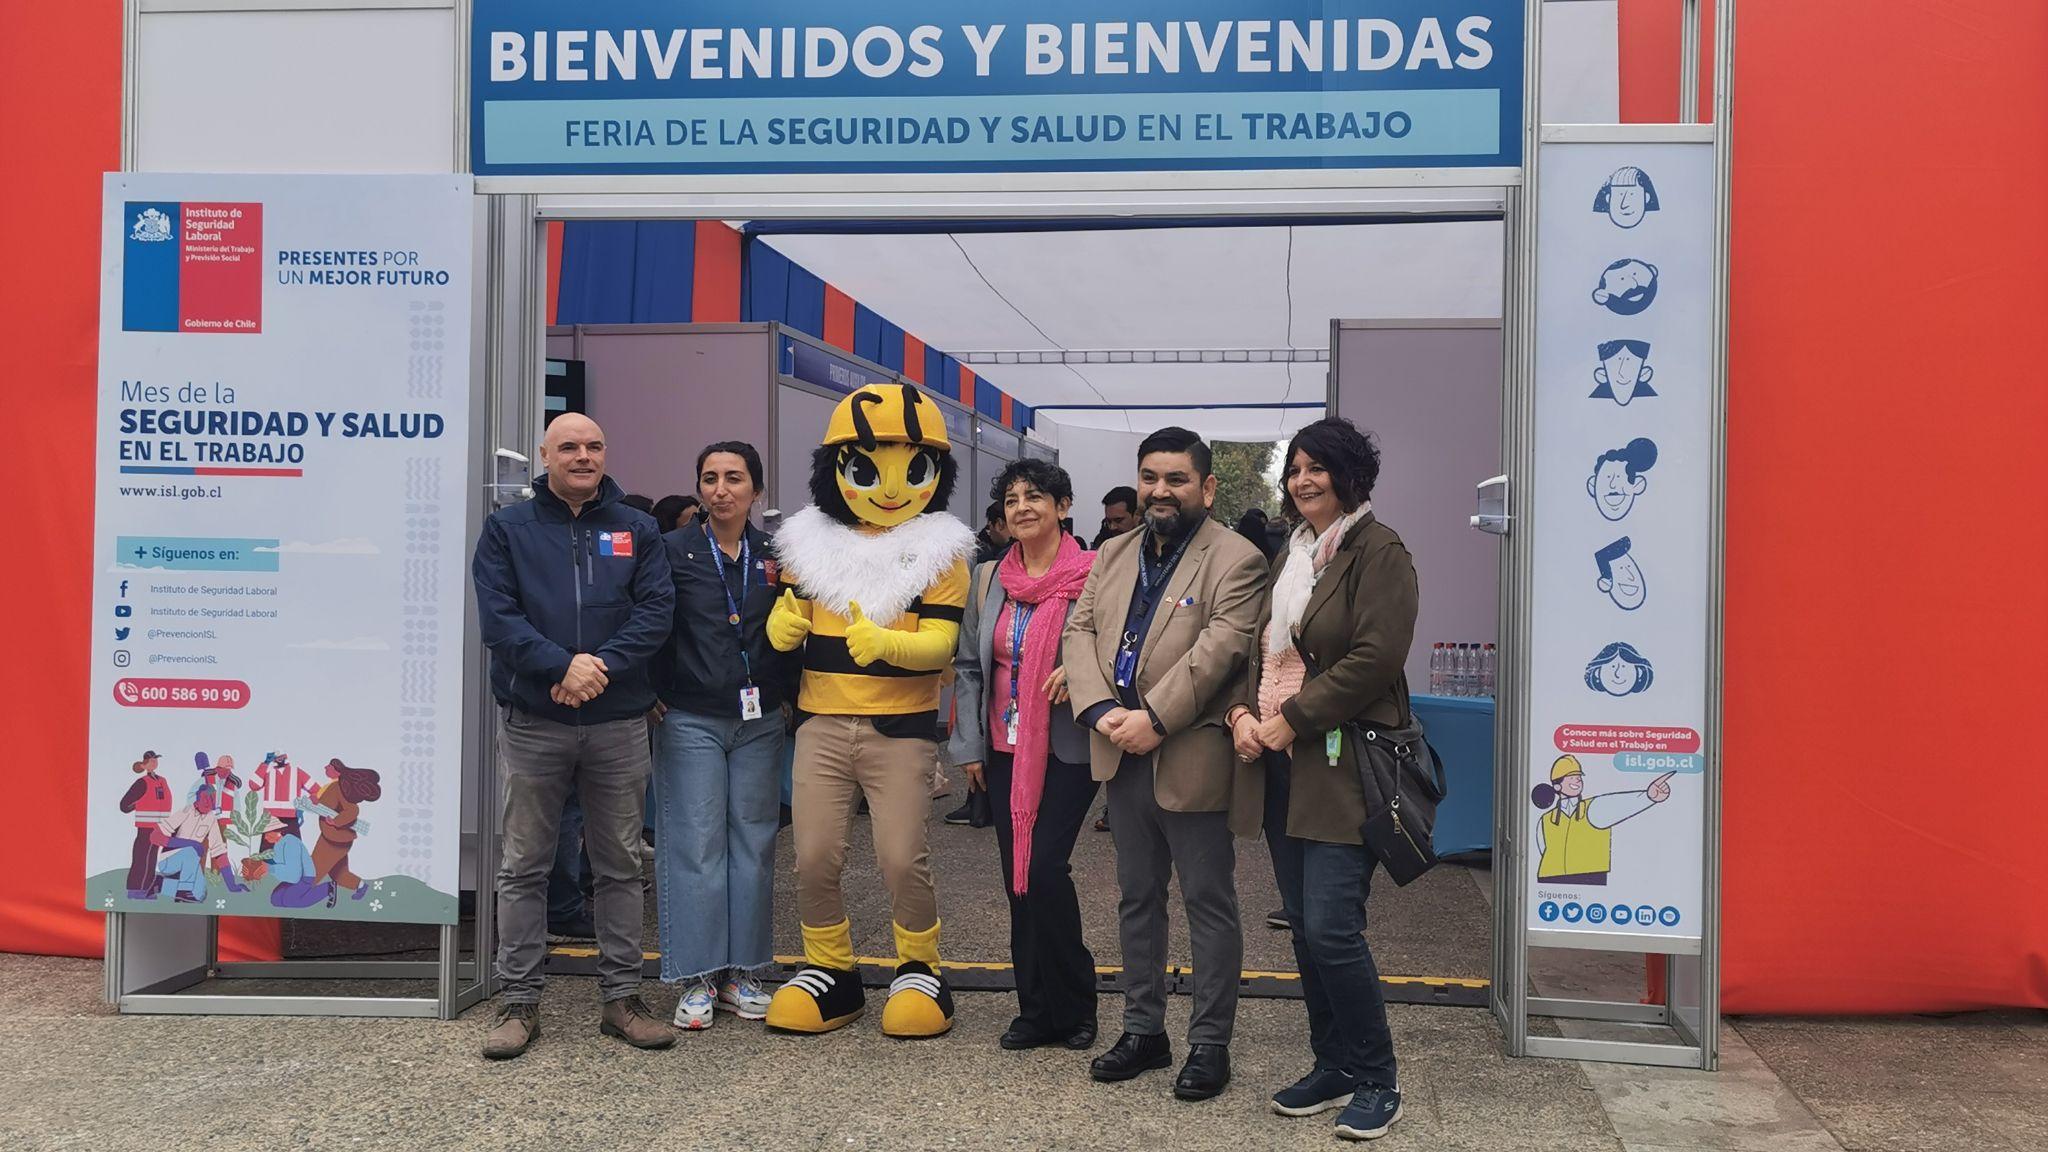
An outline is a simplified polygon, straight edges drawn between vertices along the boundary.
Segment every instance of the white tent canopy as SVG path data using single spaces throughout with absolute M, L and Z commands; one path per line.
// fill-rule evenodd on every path
M 1342 318 L 1454 318 L 1498 316 L 1501 296 L 1502 238 L 1499 222 L 1167 228 L 1054 232 L 903 234 L 870 233 L 773 235 L 768 243 L 886 317 L 970 363 L 989 380 L 1060 424 L 1120 429 L 1173 421 L 1120 411 L 1120 406 L 1275 404 L 1323 400 L 1330 321 Z M 1319 414 L 1312 409 L 1221 408 L 1202 417 L 1201 431 L 1230 438 L 1279 436 Z M 1016 363 L 1014 353 L 1090 353 L 1085 363 Z M 1202 362 L 1173 362 L 1192 353 Z
M 1022 402 L 1042 409 L 1041 431 L 1057 442 L 1060 427 L 1126 432 L 1180 422 L 1218 439 L 1275 439 L 1321 414 L 1318 409 L 1236 407 L 1324 400 L 1330 323 L 1338 319 L 1490 318 L 1501 315 L 1504 241 L 1497 220 L 1072 231 L 913 233 L 870 231 L 770 233 L 771 245 L 906 330 L 959 358 Z M 1615 0 L 1552 0 L 1545 9 L 1542 114 L 1546 122 L 1611 122 L 1618 118 Z M 1498 206 L 1500 189 L 1389 190 L 1373 201 L 1375 214 Z M 1187 403 L 1185 411 L 1123 408 Z

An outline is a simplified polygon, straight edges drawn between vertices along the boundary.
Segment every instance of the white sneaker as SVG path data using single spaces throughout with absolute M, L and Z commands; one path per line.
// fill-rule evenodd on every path
M 740 972 L 726 978 L 719 987 L 716 1005 L 717 1009 L 732 1012 L 742 1019 L 757 1020 L 765 1018 L 772 997 L 752 975 Z
M 688 982 L 678 1003 L 673 1020 L 675 1028 L 689 1031 L 705 1030 L 712 1026 L 718 995 L 709 979 L 700 978 Z

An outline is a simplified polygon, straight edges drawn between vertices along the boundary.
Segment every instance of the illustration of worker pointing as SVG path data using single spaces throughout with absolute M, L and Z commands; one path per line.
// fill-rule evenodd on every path
M 1586 796 L 1584 771 L 1575 755 L 1563 755 L 1554 761 L 1548 784 L 1536 784 L 1531 797 L 1536 807 L 1545 810 L 1538 822 L 1538 881 L 1550 884 L 1606 885 L 1612 866 L 1612 828 L 1670 799 L 1670 779 L 1675 773 L 1667 772 L 1653 779 L 1645 789 Z

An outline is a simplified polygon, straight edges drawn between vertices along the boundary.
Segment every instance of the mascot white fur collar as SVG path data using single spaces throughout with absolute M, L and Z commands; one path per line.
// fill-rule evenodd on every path
M 805 596 L 842 617 L 850 615 L 851 603 L 858 600 L 866 617 L 886 626 L 902 615 L 906 608 L 957 563 L 971 556 L 975 548 L 974 532 L 949 513 L 925 513 L 886 531 L 865 532 L 838 521 L 812 505 L 789 517 L 775 534 L 774 545 L 780 563 L 788 569 Z

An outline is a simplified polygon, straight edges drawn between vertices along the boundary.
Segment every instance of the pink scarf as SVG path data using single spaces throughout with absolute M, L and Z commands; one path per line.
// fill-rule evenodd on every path
M 1044 789 L 1044 779 L 1048 763 L 1051 705 L 1042 688 L 1058 662 L 1060 641 L 1069 607 L 1080 596 L 1094 558 L 1072 536 L 1062 534 L 1055 561 L 1042 576 L 1028 576 L 1023 563 L 1021 546 L 1010 547 L 998 563 L 997 574 L 1015 613 L 1018 604 L 1035 606 L 1026 627 L 1022 660 L 1013 664 L 1012 673 L 1018 688 L 1018 737 L 1014 747 L 1010 804 L 1014 839 L 1012 891 L 1021 896 L 1027 892 L 1032 836 Z M 1060 601 L 1058 612 L 1045 610 Z

